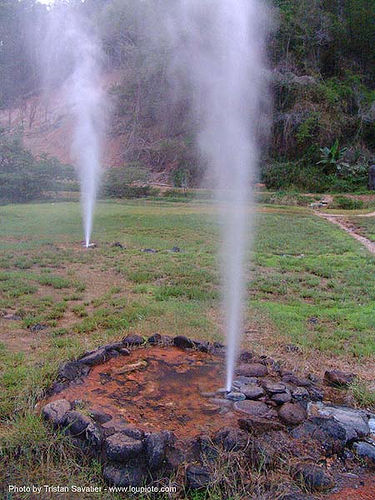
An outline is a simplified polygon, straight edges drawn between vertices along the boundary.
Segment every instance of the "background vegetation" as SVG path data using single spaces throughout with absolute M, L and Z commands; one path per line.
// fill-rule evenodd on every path
M 373 160 L 375 145 L 375 4 L 368 0 L 273 0 L 272 7 L 279 24 L 269 42 L 270 79 L 274 97 L 274 111 L 271 143 L 263 153 L 262 180 L 272 189 L 297 189 L 311 191 L 349 191 L 366 189 L 368 166 Z M 92 20 L 102 41 L 105 53 L 105 70 L 120 75 L 110 93 L 113 106 L 113 114 L 109 135 L 124 137 L 124 163 L 137 164 L 156 174 L 162 172 L 177 187 L 197 186 L 204 174 L 204 165 L 196 151 L 193 139 L 196 127 L 190 112 L 192 90 L 187 85 L 181 93 L 172 92 L 169 65 L 170 44 L 162 35 L 165 15 L 174 2 L 118 0 L 87 0 L 83 3 L 71 0 L 64 2 L 84 11 Z M 41 90 L 43 83 L 39 61 L 41 42 L 48 13 L 47 8 L 34 0 L 6 1 L 0 3 L 0 108 L 7 109 L 12 106 L 21 106 L 24 99 Z

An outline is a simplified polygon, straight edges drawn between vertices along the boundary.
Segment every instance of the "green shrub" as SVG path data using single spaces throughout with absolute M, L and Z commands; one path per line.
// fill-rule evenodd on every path
M 160 191 L 146 184 L 138 185 L 135 183 L 146 183 L 149 179 L 149 171 L 145 168 L 136 164 L 123 167 L 115 167 L 110 169 L 105 173 L 102 192 L 104 196 L 107 196 L 113 198 L 140 198 L 152 196 L 157 196 Z
M 334 200 L 334 207 L 337 208 L 348 210 L 362 209 L 364 206 L 363 200 L 359 200 L 348 197 L 342 196 L 336 196 Z

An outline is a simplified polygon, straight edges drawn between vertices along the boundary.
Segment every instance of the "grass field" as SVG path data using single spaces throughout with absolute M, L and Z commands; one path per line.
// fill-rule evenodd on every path
M 0 207 L 0 313 L 17 315 L 18 320 L 0 319 L 0 483 L 29 484 L 100 483 L 100 464 L 87 464 L 62 435 L 56 440 L 33 410 L 36 401 L 54 378 L 59 364 L 109 340 L 119 339 L 131 332 L 149 335 L 155 332 L 214 340 L 222 340 L 218 251 L 219 229 L 213 205 L 209 203 L 141 202 L 101 202 L 97 210 L 94 233 L 99 248 L 87 251 L 80 246 L 82 235 L 79 203 L 17 205 Z M 375 398 L 368 388 L 374 383 L 372 370 L 375 354 L 375 259 L 357 242 L 339 228 L 313 215 L 308 208 L 262 205 L 257 210 L 257 232 L 247 268 L 249 295 L 247 307 L 244 345 L 260 353 L 266 353 L 302 372 L 308 370 L 321 376 L 327 367 L 338 367 L 355 371 L 363 381 L 352 390 L 360 404 L 372 405 Z M 372 219 L 365 219 L 366 230 L 373 235 Z M 143 248 L 157 248 L 157 253 L 142 253 Z M 112 247 L 112 242 L 119 242 L 126 248 Z M 177 253 L 169 251 L 177 245 L 182 251 Z M 299 347 L 289 353 L 288 344 Z M 38 331 L 38 324 L 47 327 Z

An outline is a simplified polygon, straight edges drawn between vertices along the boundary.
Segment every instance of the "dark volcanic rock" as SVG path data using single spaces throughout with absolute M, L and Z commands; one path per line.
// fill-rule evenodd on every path
M 194 347 L 198 350 L 206 353 L 210 351 L 212 346 L 211 345 L 208 341 L 201 341 L 193 340 Z
M 300 440 L 304 440 L 307 444 L 312 440 L 317 441 L 326 456 L 328 456 L 341 453 L 344 449 L 346 442 L 346 432 L 344 428 L 332 418 L 324 418 L 316 417 L 305 421 L 305 422 L 292 430 L 291 433 L 292 437 Z
M 173 433 L 166 431 L 161 431 L 163 432 L 151 433 L 146 437 L 145 442 L 146 454 L 147 462 L 151 470 L 157 470 L 162 466 L 165 459 L 167 447 L 172 446 L 175 440 Z
M 125 247 L 119 242 L 113 242 L 111 245 L 112 248 L 117 248 L 124 249 Z
M 285 430 L 285 426 L 281 422 L 277 420 L 271 420 L 266 418 L 262 418 L 254 416 L 247 416 L 246 418 L 242 418 L 238 420 L 238 424 L 240 428 L 249 432 L 262 433 L 266 433 L 272 431 L 276 431 Z
M 290 492 L 280 498 L 280 500 L 315 500 L 315 498 L 309 495 L 298 492 Z
M 186 483 L 188 488 L 195 489 L 200 489 L 208 487 L 212 483 L 211 470 L 207 467 L 201 466 L 189 465 L 186 470 Z
M 54 425 L 57 426 L 62 425 L 64 421 L 66 413 L 71 410 L 71 403 L 64 399 L 60 399 L 62 400 L 57 400 L 53 402 L 49 403 L 43 407 L 42 412 L 43 417 Z
M 327 491 L 334 487 L 334 482 L 331 476 L 327 473 L 325 469 L 317 465 L 308 463 L 300 463 L 295 468 L 294 478 L 304 487 L 313 492 L 315 491 L 320 492 Z
M 319 402 L 309 405 L 309 415 L 313 417 L 316 416 L 326 418 L 332 418 L 344 428 L 346 432 L 346 441 L 348 442 L 362 438 L 366 436 L 370 433 L 369 420 L 364 411 L 346 407 L 336 406 L 329 406 Z
M 143 430 L 136 427 L 135 426 L 126 424 L 121 430 L 121 432 L 128 436 L 138 440 L 140 440 L 144 439 L 145 435 L 144 431 Z
M 271 400 L 277 404 L 277 405 L 281 405 L 285 403 L 287 403 L 291 401 L 291 394 L 289 390 L 286 390 L 286 392 L 273 394 L 271 398 Z
M 217 432 L 214 437 L 213 440 L 214 443 L 223 447 L 225 451 L 237 451 L 242 450 L 246 448 L 249 440 L 249 436 L 247 432 L 240 430 L 236 428 L 224 428 Z
M 158 333 L 156 333 L 154 334 L 148 338 L 148 343 L 152 344 L 150 345 L 155 345 L 163 343 L 162 342 L 162 336 Z
M 368 459 L 373 463 L 375 464 L 375 444 L 371 444 L 367 442 L 358 442 L 354 443 L 353 447 L 357 454 L 362 458 Z
M 322 401 L 324 396 L 324 394 L 322 390 L 315 386 L 311 386 L 308 390 L 309 392 L 309 396 L 311 401 Z
M 84 364 L 79 361 L 73 361 L 63 364 L 59 369 L 59 376 L 64 379 L 71 381 L 75 379 L 79 378 L 88 374 L 90 370 L 89 366 Z
M 48 325 L 43 324 L 39 323 L 38 323 L 34 325 L 29 327 L 30 331 L 33 332 L 38 332 L 44 330 L 48 328 Z
M 306 400 L 308 397 L 309 399 L 309 394 L 308 390 L 304 387 L 298 387 L 292 391 L 292 395 L 295 400 L 299 401 Z
M 188 348 L 193 348 L 194 346 L 194 342 L 190 339 L 184 336 L 175 336 L 173 340 L 175 346 L 183 349 Z
M 307 379 L 298 377 L 291 373 L 287 373 L 282 376 L 282 381 L 286 383 L 289 383 L 298 386 L 304 387 L 308 387 L 312 385 L 311 381 Z
M 237 392 L 231 391 L 226 396 L 227 399 L 233 401 L 238 401 L 245 400 L 246 398 L 245 394 L 241 392 Z
M 106 438 L 105 443 L 105 449 L 106 455 L 109 460 L 118 461 L 125 461 L 130 459 L 136 457 L 142 453 L 143 449 L 143 442 L 126 435 L 122 432 L 118 432 Z
M 240 354 L 239 359 L 239 361 L 242 362 L 246 363 L 251 362 L 254 357 L 253 353 L 252 353 L 248 351 L 244 351 Z
M 129 463 L 125 465 L 121 464 L 112 464 L 110 463 L 105 466 L 103 471 L 104 479 L 110 484 L 116 486 L 124 487 L 131 486 L 140 486 L 143 484 L 145 477 L 145 472 L 143 468 L 140 464 L 136 463 Z
M 355 376 L 354 374 L 345 373 L 341 371 L 337 370 L 333 370 L 331 371 L 326 371 L 324 375 L 324 381 L 329 385 L 339 387 L 346 387 L 350 385 L 350 383 L 354 380 Z
M 288 425 L 297 425 L 303 422 L 307 417 L 307 413 L 301 405 L 297 403 L 284 403 L 280 408 L 278 414 L 282 421 Z
M 76 410 L 73 410 L 66 413 L 64 420 L 64 424 L 71 435 L 72 434 L 74 436 L 85 437 L 85 430 L 90 424 L 94 426 L 95 424 L 93 420 L 89 416 L 85 415 L 80 412 Z
M 92 408 L 89 412 L 91 417 L 92 418 L 97 422 L 100 424 L 103 424 L 110 421 L 112 418 L 112 416 L 103 412 L 99 410 L 93 409 Z
M 243 385 L 240 387 L 240 391 L 245 395 L 246 399 L 252 399 L 250 400 L 261 398 L 264 394 L 264 390 L 259 386 L 255 384 L 245 384 L 247 385 Z
M 236 374 L 241 376 L 252 377 L 262 377 L 267 375 L 268 374 L 268 370 L 266 366 L 262 364 L 258 363 L 246 363 L 244 364 L 240 364 L 236 370 Z
M 269 408 L 264 402 L 258 401 L 245 400 L 243 401 L 239 401 L 234 404 L 235 410 L 246 414 L 250 416 L 262 418 L 272 418 L 277 417 L 277 412 L 274 410 Z
M 158 251 L 158 250 L 151 248 L 145 248 L 141 250 L 142 252 L 147 253 L 157 253 Z
M 122 339 L 124 340 L 122 341 L 124 345 L 133 346 L 138 346 L 143 344 L 143 338 L 139 335 L 130 335 Z
M 263 385 L 263 386 L 269 394 L 283 393 L 287 391 L 285 384 L 281 383 L 277 383 L 268 381 L 265 381 Z
M 91 366 L 97 365 L 103 363 L 107 358 L 107 354 L 105 349 L 104 348 L 100 348 L 96 350 L 83 356 L 79 361 L 84 364 Z

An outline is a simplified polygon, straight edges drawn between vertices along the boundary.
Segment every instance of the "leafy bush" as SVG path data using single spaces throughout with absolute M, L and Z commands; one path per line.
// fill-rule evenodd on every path
M 337 208 L 348 210 L 362 209 L 364 206 L 363 200 L 359 200 L 348 197 L 342 196 L 336 196 L 334 200 L 334 207 Z
M 103 186 L 103 195 L 113 198 L 140 198 L 159 195 L 159 191 L 149 185 L 143 183 L 147 182 L 149 178 L 149 171 L 143 167 L 134 164 L 126 167 L 117 167 L 109 169 L 105 174 Z M 138 185 L 135 183 L 142 183 L 142 185 Z
M 32 153 L 24 148 L 20 137 L 8 137 L 3 134 L 0 137 L 0 200 L 3 202 L 25 202 L 45 197 L 47 192 L 55 189 L 56 183 L 67 182 L 72 182 L 75 176 L 73 168 L 68 166 L 63 165 L 57 160 L 46 155 L 42 155 L 38 158 L 35 158 Z

